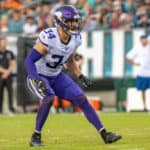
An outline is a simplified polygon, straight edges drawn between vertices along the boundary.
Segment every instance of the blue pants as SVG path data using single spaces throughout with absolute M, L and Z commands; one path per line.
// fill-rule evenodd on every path
M 63 73 L 60 73 L 58 76 L 54 77 L 49 77 L 41 75 L 40 74 L 41 79 L 45 81 L 46 84 L 47 82 L 48 88 L 46 92 L 46 95 L 55 95 L 61 98 L 66 99 L 72 102 L 76 99 L 76 97 L 83 95 L 83 92 L 81 88 L 67 75 Z M 27 78 L 27 83 L 28 87 L 31 91 L 37 98 L 42 100 L 43 98 L 42 94 L 41 96 L 40 94 L 35 88 L 32 82 Z
M 38 98 L 42 100 L 43 100 L 43 102 L 38 111 L 38 113 L 36 121 L 36 126 L 35 130 L 39 132 L 40 132 L 45 122 L 49 112 L 50 107 L 51 107 L 54 95 L 56 95 L 61 98 L 66 99 L 80 107 L 82 109 L 85 116 L 88 120 L 89 122 L 93 124 L 98 131 L 102 129 L 103 127 L 103 126 L 96 113 L 92 107 L 89 103 L 81 88 L 68 76 L 63 73 L 60 73 L 58 76 L 54 77 L 48 77 L 41 75 L 40 77 L 47 83 L 48 87 L 48 88 L 45 94 L 47 96 L 42 97 L 38 91 L 37 91 L 32 82 L 28 79 L 27 80 L 27 84 L 32 93 Z
M 148 89 L 150 89 L 150 77 L 145 77 L 137 76 L 136 81 L 136 88 L 139 90 L 144 91 Z

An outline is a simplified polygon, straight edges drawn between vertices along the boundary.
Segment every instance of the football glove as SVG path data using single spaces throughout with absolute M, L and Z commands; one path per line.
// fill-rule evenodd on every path
M 83 88 L 86 88 L 93 84 L 95 82 L 93 80 L 89 79 L 85 76 L 82 74 L 79 76 L 79 80 Z
M 37 90 L 38 92 L 42 94 L 42 93 L 45 94 L 45 92 L 48 88 L 47 84 L 42 80 L 40 79 L 36 80 L 34 79 L 30 79 L 33 84 Z

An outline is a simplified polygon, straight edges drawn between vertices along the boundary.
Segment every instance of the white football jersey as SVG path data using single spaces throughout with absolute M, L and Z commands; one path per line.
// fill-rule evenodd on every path
M 38 73 L 47 76 L 54 76 L 58 75 L 61 71 L 64 63 L 68 60 L 69 56 L 77 49 L 77 47 L 81 45 L 81 37 L 80 33 L 75 35 L 72 35 L 70 41 L 66 44 L 62 43 L 58 34 L 57 29 L 58 28 L 49 28 L 47 29 L 46 29 L 40 33 L 38 38 L 37 41 L 40 41 L 44 46 L 45 44 L 46 50 L 47 48 L 47 52 L 43 57 L 42 55 L 41 59 L 36 62 L 36 68 Z
M 139 44 L 136 46 L 127 53 L 127 57 L 128 59 L 132 59 L 136 62 L 140 64 L 138 67 L 137 74 L 137 75 L 145 77 L 150 77 L 150 44 L 146 46 L 141 46 L 143 45 Z

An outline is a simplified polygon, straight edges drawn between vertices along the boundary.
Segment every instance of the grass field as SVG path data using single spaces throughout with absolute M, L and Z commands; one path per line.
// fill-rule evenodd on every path
M 17 115 L 11 117 L 9 116 L 0 116 L 0 150 L 27 150 L 31 149 L 54 150 L 150 150 L 150 113 L 99 113 L 103 122 L 108 130 L 119 133 L 123 136 L 123 139 L 115 143 L 108 145 L 104 144 L 98 133 L 96 131 L 85 119 L 82 114 L 66 114 L 50 115 L 44 127 L 43 132 L 43 140 L 45 144 L 45 147 L 39 148 L 34 148 L 29 147 L 28 143 L 32 132 L 34 127 L 35 118 L 35 114 Z

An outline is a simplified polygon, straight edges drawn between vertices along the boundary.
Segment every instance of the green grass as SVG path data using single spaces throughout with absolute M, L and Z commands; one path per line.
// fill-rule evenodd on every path
M 35 114 L 20 115 L 16 115 L 12 117 L 6 116 L 0 116 L 0 150 L 27 150 L 31 149 L 54 150 L 150 150 L 150 114 L 146 113 L 100 113 L 99 115 L 105 126 L 109 130 L 119 133 L 123 136 L 123 139 L 115 143 L 108 145 L 104 144 L 98 133 L 96 131 L 86 120 L 81 114 L 66 114 L 50 115 L 44 127 L 43 132 L 43 140 L 46 146 L 41 148 L 30 148 L 28 144 L 34 127 L 35 119 Z

